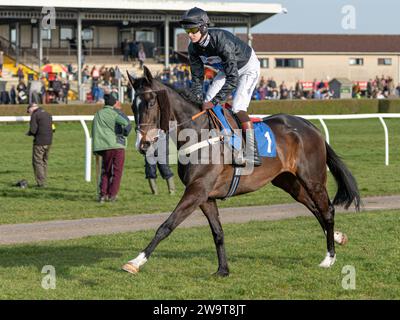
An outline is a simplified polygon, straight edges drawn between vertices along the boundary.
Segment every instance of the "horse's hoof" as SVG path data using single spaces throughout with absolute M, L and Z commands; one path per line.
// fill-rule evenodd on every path
M 132 274 L 137 274 L 139 272 L 139 268 L 138 268 L 132 264 L 131 263 L 127 263 L 122 266 L 122 270 L 123 270 Z
M 218 271 L 216 272 L 212 275 L 219 277 L 225 277 L 229 276 L 229 271 Z
M 348 238 L 346 234 L 343 234 L 342 240 L 343 241 L 339 244 L 344 245 L 348 243 Z
M 348 239 L 347 235 L 341 232 L 337 231 L 335 231 L 334 234 L 334 238 L 335 242 L 336 242 L 341 245 L 345 245 L 348 241 Z
M 328 252 L 325 258 L 319 265 L 320 267 L 324 268 L 328 268 L 330 267 L 335 263 L 336 259 L 336 253 L 332 258 Z

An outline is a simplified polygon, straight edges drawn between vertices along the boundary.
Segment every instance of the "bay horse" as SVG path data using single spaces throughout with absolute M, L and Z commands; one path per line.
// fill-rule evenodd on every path
M 334 241 L 344 245 L 348 240 L 345 234 L 334 230 L 335 205 L 343 205 L 347 210 L 353 202 L 356 211 L 360 211 L 360 196 L 356 180 L 343 162 L 335 153 L 315 126 L 303 118 L 285 114 L 277 114 L 262 119 L 273 131 L 276 141 L 276 158 L 262 158 L 262 166 L 254 167 L 253 174 L 242 177 L 234 196 L 255 191 L 270 182 L 290 194 L 293 198 L 307 207 L 317 219 L 326 237 L 327 253 L 320 266 L 327 268 L 333 265 L 336 259 Z M 234 169 L 231 164 L 186 164 L 178 163 L 178 174 L 185 187 L 183 195 L 173 212 L 158 229 L 154 237 L 148 245 L 138 256 L 122 266 L 123 270 L 136 274 L 146 262 L 159 243 L 168 236 L 184 220 L 199 207 L 208 220 L 215 243 L 218 259 L 217 276 L 228 276 L 229 272 L 224 243 L 224 235 L 220 219 L 216 200 L 224 198 L 228 192 Z M 214 125 L 209 118 L 208 113 L 200 113 L 200 104 L 190 99 L 190 93 L 185 96 L 154 78 L 145 65 L 143 77 L 134 78 L 128 74 L 129 80 L 135 91 L 135 99 L 132 105 L 134 111 L 137 128 L 142 136 L 139 142 L 142 153 L 157 141 L 156 128 L 168 132 L 168 121 L 176 121 L 176 131 L 189 128 L 194 129 L 200 137 L 201 129 L 213 129 Z M 339 187 L 332 203 L 326 188 L 327 180 L 327 169 L 327 165 Z M 177 141 L 178 150 L 184 143 Z

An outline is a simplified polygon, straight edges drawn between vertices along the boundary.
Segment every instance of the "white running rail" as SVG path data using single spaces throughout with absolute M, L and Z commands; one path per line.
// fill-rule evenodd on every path
M 390 113 L 379 113 L 377 114 L 361 114 L 339 115 L 297 115 L 300 117 L 310 120 L 319 120 L 324 130 L 326 140 L 329 144 L 330 138 L 328 128 L 323 120 L 340 120 L 363 119 L 379 119 L 384 129 L 385 141 L 385 165 L 389 166 L 389 136 L 387 126 L 383 118 L 400 118 L 400 114 Z M 84 129 L 85 137 L 85 180 L 89 182 L 91 181 L 91 165 L 92 143 L 89 131 L 85 121 L 92 121 L 95 116 L 53 116 L 53 122 L 79 121 Z M 30 122 L 30 116 L 0 116 L 0 122 Z M 250 117 L 263 118 L 269 115 L 261 115 L 255 114 Z M 130 121 L 134 121 L 134 116 L 129 116 Z

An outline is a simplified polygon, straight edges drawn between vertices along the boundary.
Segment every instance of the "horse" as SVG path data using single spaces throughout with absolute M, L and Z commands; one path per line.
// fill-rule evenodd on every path
M 307 207 L 317 219 L 326 237 L 327 252 L 319 267 L 330 268 L 336 261 L 335 242 L 343 245 L 349 240 L 346 234 L 334 230 L 335 205 L 343 205 L 346 210 L 353 202 L 356 211 L 360 210 L 360 195 L 356 180 L 345 164 L 325 140 L 319 129 L 310 122 L 300 117 L 284 114 L 277 114 L 262 119 L 273 131 L 276 141 L 276 158 L 262 158 L 262 165 L 255 168 L 250 175 L 242 176 L 234 196 L 255 191 L 270 182 L 288 193 L 297 201 Z M 224 242 L 224 234 L 219 216 L 217 200 L 226 197 L 235 168 L 230 164 L 220 163 L 199 164 L 187 163 L 178 163 L 178 174 L 185 187 L 183 195 L 172 213 L 160 226 L 146 248 L 139 253 L 137 257 L 123 265 L 122 269 L 130 273 L 137 274 L 160 242 L 171 234 L 175 228 L 199 207 L 207 219 L 214 239 L 218 260 L 217 276 L 229 276 L 229 271 Z M 128 73 L 129 82 L 135 91 L 135 98 L 132 103 L 137 129 L 141 136 L 138 142 L 140 150 L 143 153 L 156 143 L 158 130 L 168 131 L 168 121 L 175 121 L 177 133 L 188 128 L 193 129 L 200 136 L 201 129 L 215 129 L 215 124 L 210 120 L 209 112 L 201 112 L 200 104 L 190 96 L 190 92 L 185 95 L 155 79 L 148 68 L 144 65 L 143 77 L 135 78 Z M 327 191 L 327 166 L 335 180 L 338 188 L 332 203 Z M 177 141 L 178 150 L 185 142 Z

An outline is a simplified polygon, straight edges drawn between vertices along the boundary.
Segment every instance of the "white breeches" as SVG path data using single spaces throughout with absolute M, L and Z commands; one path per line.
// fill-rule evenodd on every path
M 254 51 L 252 51 L 252 55 L 247 64 L 237 71 L 239 72 L 238 84 L 234 96 L 232 105 L 232 109 L 234 113 L 241 111 L 247 111 L 252 95 L 257 84 L 260 76 L 260 63 Z M 220 71 L 214 78 L 212 83 L 209 88 L 206 94 L 205 101 L 210 101 L 220 90 L 223 86 L 226 79 L 224 71 Z

